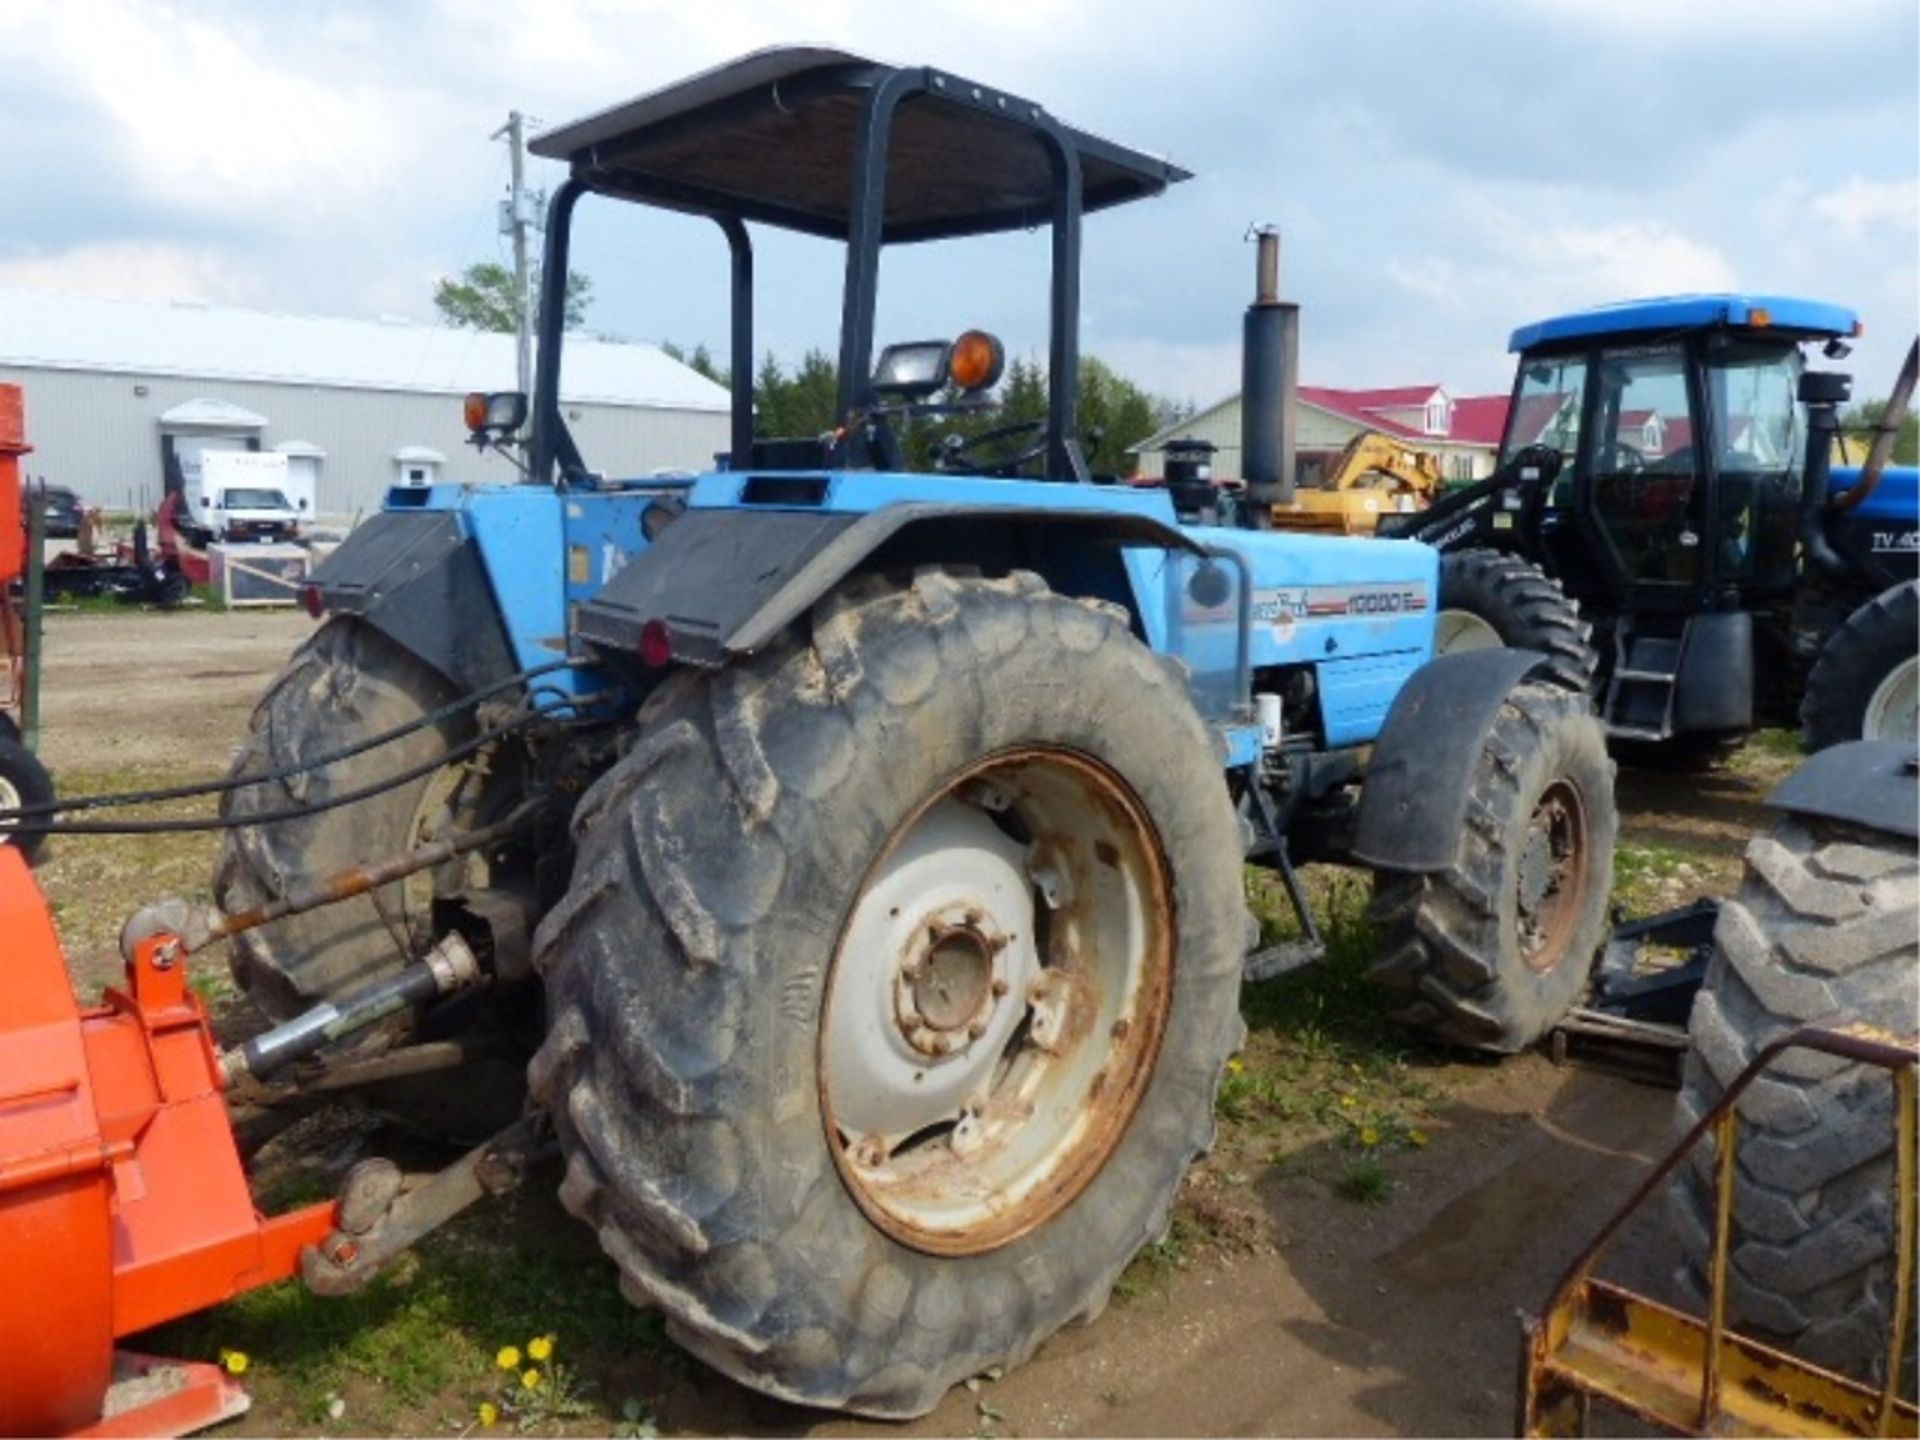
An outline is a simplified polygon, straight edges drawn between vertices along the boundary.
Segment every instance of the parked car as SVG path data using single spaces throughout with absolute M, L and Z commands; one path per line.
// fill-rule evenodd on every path
M 83 510 L 83 505 L 77 493 L 68 487 L 47 484 L 44 488 L 44 535 L 50 538 L 78 538 Z

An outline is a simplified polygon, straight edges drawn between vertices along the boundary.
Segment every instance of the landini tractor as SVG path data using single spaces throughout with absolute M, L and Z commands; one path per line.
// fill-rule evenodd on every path
M 1493 476 L 1412 516 L 1384 516 L 1379 533 L 1423 539 L 1443 550 L 1442 651 L 1515 643 L 1553 652 L 1562 679 L 1591 684 L 1612 738 L 1707 756 L 1759 725 L 1798 725 L 1812 751 L 1850 739 L 1913 738 L 1920 692 L 1920 471 L 1885 464 L 1915 381 L 1916 352 L 1910 352 L 1865 466 L 1831 464 L 1850 377 L 1805 369 L 1802 347 L 1817 342 L 1835 359 L 1862 327 L 1851 310 L 1810 300 L 1750 295 L 1697 295 L 1620 303 L 1523 326 L 1511 336 L 1519 361 L 1501 464 Z
M 959 1379 L 1025 1359 L 1058 1326 L 1099 1313 L 1129 1257 L 1165 1232 L 1182 1174 L 1213 1139 L 1215 1090 L 1242 1036 L 1241 983 L 1313 961 L 1322 948 L 1294 863 L 1333 859 L 1373 870 L 1381 976 L 1401 1017 L 1461 1045 L 1517 1051 L 1575 1004 L 1602 936 L 1616 822 L 1605 737 L 1584 693 L 1555 681 L 1546 656 L 1508 648 L 1434 659 L 1437 553 L 1427 545 L 1186 524 L 1167 491 L 1093 484 L 1075 411 L 1079 261 L 1084 216 L 1165 191 L 1183 170 L 1066 125 L 1037 103 L 932 67 L 894 68 L 828 49 L 764 51 L 543 135 L 532 148 L 570 168 L 549 204 L 536 393 L 470 397 L 469 424 L 489 444 L 529 426 L 522 483 L 398 490 L 316 573 L 313 603 L 327 618 L 262 701 L 227 794 L 215 916 L 187 907 L 146 911 L 127 932 L 137 982 L 159 995 L 191 950 L 231 935 L 239 984 L 280 1025 L 216 1062 L 222 1076 L 292 1075 L 312 1091 L 366 1082 L 388 1114 L 478 1147 L 442 1176 L 405 1191 L 391 1166 L 350 1174 L 333 1236 L 299 1251 L 307 1284 L 339 1293 L 550 1143 L 565 1157 L 561 1198 L 684 1347 L 742 1383 L 791 1400 L 888 1417 L 925 1412 Z M 612 199 L 710 218 L 731 250 L 730 448 L 691 482 L 625 481 L 594 468 L 560 405 L 568 244 L 578 208 Z M 876 292 L 884 247 L 1043 227 L 1051 237 L 1046 419 L 935 446 L 930 468 L 908 468 L 906 429 L 985 402 L 1003 355 L 986 333 L 875 346 Z M 837 425 L 825 435 L 757 436 L 752 405 L 756 225 L 844 243 Z M 1269 283 L 1246 317 L 1255 498 L 1282 499 L 1281 304 Z M 1261 949 L 1245 895 L 1246 865 L 1277 871 L 1296 904 L 1301 935 Z M 284 1230 L 244 1283 L 287 1273 Z

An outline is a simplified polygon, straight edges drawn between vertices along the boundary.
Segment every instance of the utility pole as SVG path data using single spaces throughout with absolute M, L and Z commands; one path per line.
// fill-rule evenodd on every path
M 512 237 L 514 251 L 517 387 L 524 395 L 532 393 L 533 298 L 529 250 L 530 232 L 539 227 L 538 208 L 541 198 L 526 191 L 524 179 L 524 134 L 526 117 L 519 110 L 512 110 L 506 124 L 490 138 L 506 137 L 510 156 L 510 195 L 500 208 L 500 232 Z

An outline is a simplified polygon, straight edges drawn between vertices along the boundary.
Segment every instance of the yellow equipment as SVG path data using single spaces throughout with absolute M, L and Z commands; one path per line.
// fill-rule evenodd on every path
M 1898 1391 L 1912 1321 L 1916 1239 L 1916 1076 L 1920 1055 L 1912 1038 L 1802 1027 L 1766 1044 L 1706 1115 L 1702 1116 L 1572 1264 L 1541 1315 L 1525 1319 L 1517 1432 L 1526 1437 L 1585 1435 L 1590 1402 L 1597 1398 L 1647 1429 L 1702 1435 L 1911 1437 L 1920 1434 L 1920 1411 Z M 1896 1259 L 1892 1314 L 1883 1379 L 1875 1386 L 1831 1372 L 1738 1333 L 1727 1322 L 1731 1215 L 1734 1202 L 1739 1097 L 1783 1052 L 1795 1049 L 1884 1068 L 1894 1083 Z M 1710 1139 L 1714 1150 L 1716 1208 L 1706 1316 L 1685 1314 L 1593 1274 L 1599 1255 L 1645 1200 L 1661 1192 L 1695 1147 Z
M 1292 504 L 1276 504 L 1271 511 L 1273 528 L 1352 535 L 1372 535 L 1382 513 L 1406 513 L 1426 508 L 1442 487 L 1443 479 L 1437 459 L 1429 453 L 1369 429 L 1354 437 L 1338 456 L 1321 486 L 1297 488 Z

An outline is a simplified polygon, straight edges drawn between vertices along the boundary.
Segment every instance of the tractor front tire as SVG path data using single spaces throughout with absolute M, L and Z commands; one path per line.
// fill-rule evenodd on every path
M 17 739 L 0 735 L 0 811 L 50 803 L 56 798 L 52 778 L 40 760 Z M 43 821 L 38 828 L 32 819 L 0 825 L 0 844 L 16 845 L 29 865 L 33 865 L 46 838 Z
M 1727 1321 L 1809 1362 L 1882 1383 L 1895 1293 L 1896 1205 L 1895 1168 L 1892 1076 L 1885 1070 L 1809 1051 L 1788 1051 L 1740 1099 Z M 1676 1134 L 1697 1123 L 1766 1044 L 1800 1025 L 1867 1026 L 1911 1036 L 1920 1007 L 1920 860 L 1914 841 L 1826 820 L 1789 815 L 1749 844 L 1740 895 L 1724 902 L 1715 930 L 1715 950 L 1690 1018 L 1688 1051 L 1675 1110 Z M 1671 1211 L 1684 1258 L 1679 1284 L 1697 1302 L 1704 1299 L 1714 1212 L 1714 1146 L 1699 1144 L 1670 1191 Z
M 552 1019 L 529 1079 L 554 1119 L 568 1167 L 560 1195 L 618 1265 L 630 1299 L 661 1308 L 675 1340 L 736 1381 L 785 1400 L 895 1419 L 925 1413 L 952 1385 L 989 1367 L 1018 1364 L 1062 1324 L 1098 1313 L 1127 1260 L 1165 1232 L 1184 1171 L 1212 1143 L 1214 1094 L 1244 1030 L 1236 1005 L 1247 932 L 1239 831 L 1212 740 L 1175 665 L 1140 645 L 1116 609 L 1055 594 L 1030 573 L 992 579 L 928 568 L 906 583 L 856 576 L 772 647 L 719 673 L 676 672 L 646 704 L 634 748 L 580 802 L 573 886 L 535 937 Z
M 1371 912 L 1381 958 L 1372 967 L 1394 1019 L 1449 1043 L 1501 1053 L 1516 1053 L 1548 1032 L 1582 997 L 1606 929 L 1617 814 L 1605 734 L 1584 696 L 1552 683 L 1529 681 L 1515 688 L 1500 710 L 1471 776 L 1466 821 L 1453 865 L 1429 874 L 1377 873 Z
M 1827 639 L 1808 677 L 1800 712 L 1804 748 L 1812 753 L 1852 739 L 1914 739 L 1916 683 L 1920 683 L 1920 655 L 1916 654 L 1916 635 L 1920 633 L 1920 582 L 1909 581 L 1882 592 L 1857 608 Z
M 1501 646 L 1534 650 L 1548 657 L 1544 674 L 1555 682 L 1582 695 L 1593 692 L 1599 658 L 1590 641 L 1592 627 L 1581 619 L 1578 606 L 1557 584 L 1526 559 L 1492 550 L 1470 549 L 1441 555 L 1436 644 L 1437 653 Z

